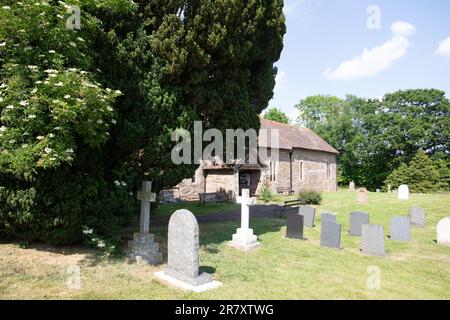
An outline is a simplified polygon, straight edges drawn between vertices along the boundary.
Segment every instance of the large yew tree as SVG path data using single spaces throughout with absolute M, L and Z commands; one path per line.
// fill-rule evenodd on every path
M 153 179 L 155 192 L 163 186 L 172 185 L 192 174 L 193 166 L 173 166 L 170 157 L 172 132 L 179 127 L 191 129 L 195 120 L 201 120 L 205 128 L 258 128 L 258 115 L 271 99 L 277 70 L 273 65 L 280 55 L 285 31 L 282 0 L 72 0 L 68 2 L 44 0 L 1 0 L 0 12 L 0 236 L 57 243 L 69 243 L 81 240 L 83 226 L 95 229 L 97 234 L 116 239 L 121 228 L 136 211 L 135 193 L 142 179 Z M 67 20 L 73 13 L 70 5 L 79 6 L 81 15 L 81 29 L 67 29 Z

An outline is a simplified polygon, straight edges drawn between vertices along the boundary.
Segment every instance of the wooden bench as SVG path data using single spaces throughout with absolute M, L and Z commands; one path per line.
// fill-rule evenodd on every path
M 282 214 L 285 214 L 287 210 L 297 208 L 302 205 L 306 205 L 306 202 L 302 199 L 296 199 L 298 200 L 294 200 L 286 201 L 284 202 L 283 206 L 278 206 L 278 207 L 275 211 L 275 215 L 279 218 L 281 218 Z
M 285 187 L 277 187 L 277 193 L 279 194 L 288 195 L 292 195 L 294 194 L 294 190 L 289 189 L 291 188 Z
M 228 201 L 228 198 L 226 194 L 225 193 L 215 192 L 213 193 L 199 193 L 199 197 L 200 205 L 204 205 L 207 203 L 214 203 L 218 204 L 219 203 L 221 204 Z

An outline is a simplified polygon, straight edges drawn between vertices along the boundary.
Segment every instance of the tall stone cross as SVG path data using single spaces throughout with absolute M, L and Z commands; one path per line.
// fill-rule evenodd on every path
M 238 196 L 236 200 L 237 204 L 241 204 L 241 229 L 244 230 L 248 230 L 249 228 L 249 206 L 255 204 L 255 200 L 254 198 L 250 198 L 250 194 L 249 189 L 243 189 L 242 192 L 242 196 Z
M 257 236 L 253 234 L 253 230 L 249 228 L 249 206 L 255 204 L 255 199 L 250 197 L 250 193 L 248 189 L 242 189 L 242 196 L 236 198 L 237 203 L 241 204 L 241 228 L 237 229 L 235 234 L 233 234 L 232 239 L 228 244 L 233 247 L 240 250 L 247 251 L 255 249 L 261 245 L 257 240 Z
M 141 200 L 140 221 L 140 233 L 149 234 L 150 218 L 150 211 L 151 203 L 156 201 L 156 194 L 151 192 L 152 185 L 152 181 L 144 181 L 142 184 L 142 190 L 137 192 L 137 200 Z

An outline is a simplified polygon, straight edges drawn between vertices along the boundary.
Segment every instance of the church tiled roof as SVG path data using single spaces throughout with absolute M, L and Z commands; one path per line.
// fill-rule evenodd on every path
M 259 147 L 275 147 L 271 141 L 270 137 L 271 135 L 271 130 L 278 129 L 279 135 L 279 149 L 291 150 L 295 148 L 300 148 L 304 149 L 321 151 L 336 154 L 340 153 L 339 152 L 316 134 L 309 129 L 300 127 L 295 125 L 290 125 L 264 119 L 260 117 L 261 129 L 267 129 L 267 139 L 260 131 L 258 143 Z

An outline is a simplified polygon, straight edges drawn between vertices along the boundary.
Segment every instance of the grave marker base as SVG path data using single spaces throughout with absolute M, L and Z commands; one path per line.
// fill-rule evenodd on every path
M 177 278 L 169 274 L 164 271 L 160 271 L 153 274 L 159 280 L 167 284 L 175 287 L 181 289 L 195 292 L 197 293 L 206 291 L 217 288 L 223 284 L 219 281 L 211 280 L 209 281 L 198 285 L 194 285 L 190 283 Z M 210 280 L 210 275 L 205 273 L 204 273 L 197 278 L 208 277 Z
M 129 260 L 138 264 L 149 265 L 154 265 L 161 264 L 163 259 L 162 255 L 159 251 L 159 244 L 154 241 L 154 234 L 138 233 L 134 233 L 134 240 L 128 242 L 128 249 L 127 256 Z
M 253 234 L 253 230 L 251 229 L 246 229 L 238 228 L 235 233 L 232 237 L 232 241 L 228 242 L 228 245 L 239 250 L 244 251 L 250 251 L 255 249 L 261 246 L 261 245 L 262 244 L 257 241 L 257 236 Z

